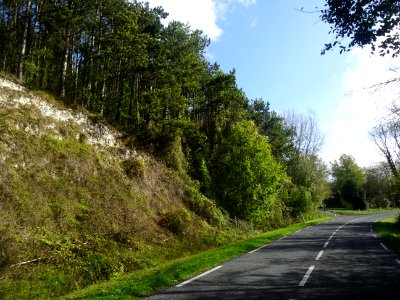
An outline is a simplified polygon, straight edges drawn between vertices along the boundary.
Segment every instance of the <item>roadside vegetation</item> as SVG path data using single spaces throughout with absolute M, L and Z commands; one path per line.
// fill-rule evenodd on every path
M 348 209 L 344 208 L 331 208 L 333 209 L 329 209 L 326 211 L 336 214 L 337 216 L 344 215 L 364 215 L 380 213 L 387 212 L 395 210 L 394 208 L 384 208 L 386 209 L 377 208 L 361 210 Z
M 396 216 L 394 216 L 386 218 L 380 220 L 374 224 L 374 228 L 378 233 L 383 240 L 384 240 L 385 244 L 393 250 L 398 254 L 400 255 L 400 215 Z
M 299 223 L 288 227 L 275 230 L 260 234 L 245 240 L 187 257 L 175 260 L 162 265 L 157 266 L 145 271 L 131 274 L 117 279 L 91 286 L 85 289 L 70 294 L 65 297 L 67 299 L 87 299 L 99 297 L 124 299 L 134 297 L 142 297 L 150 295 L 163 288 L 177 283 L 189 277 L 200 273 L 237 256 L 258 248 L 295 231 L 330 219 L 328 216 L 304 223 Z
M 271 199 L 272 208 L 264 206 L 263 214 L 256 215 L 257 207 L 254 202 L 251 210 L 241 211 L 237 207 L 237 214 L 230 213 L 222 203 L 204 195 L 198 182 L 178 168 L 168 167 L 164 159 L 135 148 L 117 131 L 106 124 L 104 119 L 83 109 L 71 110 L 56 98 L 48 94 L 25 89 L 10 75 L 0 75 L 0 100 L 1 128 L 0 145 L 1 153 L 0 166 L 1 170 L 0 193 L 1 197 L 0 226 L 0 298 L 5 299 L 26 299 L 59 297 L 97 282 L 102 282 L 123 277 L 127 274 L 135 275 L 176 260 L 235 243 L 251 237 L 259 237 L 262 232 L 313 219 L 319 216 L 315 206 L 305 206 L 295 212 L 296 203 L 284 205 L 284 195 L 276 192 L 262 194 L 260 189 L 260 199 Z M 268 144 L 264 142 L 250 124 L 247 128 L 253 135 L 245 136 L 246 131 L 237 131 L 236 138 L 244 140 L 261 153 L 258 167 L 265 163 L 266 172 L 278 170 L 289 184 L 290 180 L 283 166 L 273 159 L 261 161 L 263 151 L 269 155 Z M 216 252 L 213 256 L 225 259 L 241 253 L 234 247 L 225 254 Z M 190 272 L 196 272 L 207 265 L 195 266 L 176 278 L 182 278 Z M 277 179 L 263 178 L 269 187 Z M 250 155 L 243 151 L 241 155 L 250 161 Z M 246 167 L 237 155 L 236 162 Z M 232 189 L 225 180 L 226 190 Z M 258 180 L 248 174 L 248 180 Z M 184 154 L 178 153 L 183 160 Z

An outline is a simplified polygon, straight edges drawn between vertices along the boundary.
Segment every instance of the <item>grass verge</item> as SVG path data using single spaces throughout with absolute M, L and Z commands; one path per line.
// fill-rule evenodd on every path
M 264 233 L 256 237 L 226 246 L 208 251 L 195 255 L 179 259 L 145 270 L 127 275 L 123 277 L 94 285 L 67 295 L 64 299 L 130 299 L 140 297 L 148 296 L 163 288 L 173 285 L 189 277 L 200 273 L 221 263 L 269 243 L 279 238 L 297 230 L 331 219 L 329 216 L 304 223 L 295 224 L 288 227 Z
M 397 221 L 398 216 L 393 216 L 382 219 L 374 224 L 374 228 L 378 233 L 383 240 L 384 240 L 385 244 L 393 250 L 400 255 L 400 228 L 398 224 L 396 224 L 396 219 Z
M 340 215 L 364 215 L 380 213 L 387 212 L 395 210 L 396 209 L 381 209 L 377 208 L 364 210 L 354 210 L 342 208 L 337 208 L 333 209 L 328 209 L 327 211 Z

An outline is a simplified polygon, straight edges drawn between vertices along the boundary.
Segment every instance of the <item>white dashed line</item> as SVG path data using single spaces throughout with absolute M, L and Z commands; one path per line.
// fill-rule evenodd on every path
M 299 284 L 300 287 L 304 287 L 312 272 L 315 267 L 315 265 L 311 265 L 313 266 L 310 266 L 303 278 Z
M 318 254 L 316 258 L 315 259 L 317 262 L 319 260 L 324 252 L 322 249 Z
M 400 260 L 396 259 L 396 261 L 400 266 Z
M 388 248 L 382 243 L 379 244 L 386 250 L 388 250 Z
M 212 272 L 213 272 L 223 267 L 224 266 L 218 266 L 214 268 L 199 275 L 192 278 L 177 285 L 175 286 L 177 287 L 181 287 L 193 281 L 198 279 L 211 273 Z
M 327 241 L 327 243 L 326 241 L 323 247 L 323 248 L 327 248 L 327 247 L 329 243 L 329 241 Z

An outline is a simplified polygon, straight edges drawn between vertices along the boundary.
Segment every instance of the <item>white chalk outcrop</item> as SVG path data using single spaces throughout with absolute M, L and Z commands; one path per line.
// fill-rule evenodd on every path
M 56 122 L 71 122 L 79 127 L 80 131 L 75 137 L 79 139 L 84 135 L 85 141 L 90 144 L 96 147 L 114 147 L 124 149 L 124 151 L 119 151 L 124 158 L 136 155 L 136 151 L 131 149 L 126 149 L 119 141 L 119 135 L 117 131 L 101 123 L 93 121 L 86 115 L 80 112 L 76 113 L 69 109 L 61 109 L 54 106 L 45 100 L 37 96 L 30 92 L 22 86 L 10 80 L 0 76 L 0 107 L 17 107 L 27 105 L 36 107 L 40 112 L 42 116 L 53 119 Z M 23 130 L 39 136 L 43 134 L 36 124 L 25 124 Z M 54 124 L 49 124 L 45 128 L 53 131 L 55 137 L 61 139 L 62 135 L 56 132 Z M 22 129 L 19 124 L 15 124 L 18 129 Z

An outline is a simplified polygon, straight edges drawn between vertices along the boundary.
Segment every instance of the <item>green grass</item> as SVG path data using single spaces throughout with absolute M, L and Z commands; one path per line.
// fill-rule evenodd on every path
M 400 227 L 398 223 L 396 224 L 397 219 L 400 215 L 398 216 L 394 216 L 382 219 L 378 222 L 375 223 L 374 228 L 378 233 L 384 241 L 386 245 L 396 252 L 396 253 L 400 254 Z
M 341 215 L 364 215 L 380 213 L 392 211 L 395 209 L 382 209 L 378 208 L 363 210 L 354 210 L 343 208 L 336 208 L 332 209 L 327 209 L 327 211 Z
M 189 277 L 200 273 L 215 266 L 235 257 L 248 252 L 288 234 L 302 228 L 322 222 L 331 218 L 325 217 L 323 218 L 311 221 L 305 223 L 295 224 L 288 227 L 264 233 L 256 237 L 252 238 L 226 246 L 203 252 L 202 253 L 175 260 L 146 270 L 135 272 L 122 277 L 88 287 L 70 294 L 64 298 L 68 299 L 132 299 L 132 297 L 142 297 L 150 295 L 161 289 L 175 284 Z

